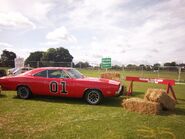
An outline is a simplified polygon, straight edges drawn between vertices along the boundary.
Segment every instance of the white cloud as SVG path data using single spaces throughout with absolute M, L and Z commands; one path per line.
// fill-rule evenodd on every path
M 50 42 L 48 43 L 52 44 L 52 42 L 55 44 L 72 43 L 76 43 L 77 41 L 77 40 L 73 35 L 69 33 L 67 29 L 63 26 L 59 28 L 57 28 L 53 31 L 48 33 L 46 36 L 46 37 Z
M 13 47 L 13 45 L 8 43 L 2 42 L 0 42 L 0 45 L 3 50 L 3 46 L 5 48 L 9 47 Z
M 9 43 L 4 42 L 0 42 L 0 53 L 1 55 L 2 51 L 6 49 L 7 50 L 12 50 L 10 51 L 14 50 L 13 47 L 13 45 Z
M 74 57 L 75 61 L 88 61 L 91 63 L 100 63 L 101 57 L 105 57 L 107 56 L 112 57 L 113 62 L 122 64 L 135 63 L 139 64 L 144 63 L 155 63 L 159 61 L 164 62 L 185 59 L 184 55 L 185 51 L 184 47 L 185 41 L 185 3 L 183 0 L 159 1 L 116 0 L 68 0 L 64 1 L 56 0 L 34 0 L 30 1 L 18 0 L 14 1 L 10 0 L 1 0 L 0 5 L 0 13 L 6 14 L 11 13 L 19 13 L 26 18 L 20 18 L 25 22 L 25 27 L 29 27 L 33 28 L 31 22 L 38 27 L 34 30 L 20 35 L 18 31 L 16 34 L 18 37 L 15 41 L 14 37 L 9 37 L 10 36 L 15 36 L 15 32 L 4 32 L 0 25 L 1 34 L 4 34 L 0 37 L 0 41 L 14 43 L 19 44 L 23 47 L 28 45 L 35 48 L 30 48 L 30 51 L 36 50 L 41 48 L 58 47 L 60 44 L 70 50 L 70 52 Z M 11 27 L 16 26 L 21 27 L 21 22 L 17 23 L 16 19 L 12 19 L 16 24 L 9 22 L 3 23 L 0 19 L 0 24 L 10 24 Z M 22 40 L 27 40 L 27 42 L 22 43 Z M 4 37 L 6 35 L 8 39 Z M 78 43 L 76 43 L 78 37 Z
M 10 0 L 1 0 L 0 3 L 0 13 L 19 13 L 36 24 L 40 27 L 51 25 L 51 23 L 49 19 L 48 20 L 48 15 L 50 11 L 54 8 L 55 4 L 55 2 L 51 0 L 33 0 L 29 1 L 19 0 L 14 1 Z
M 31 48 L 26 48 L 16 49 L 20 46 L 18 46 L 5 42 L 0 42 L 0 55 L 3 51 L 4 50 L 11 51 L 15 53 L 17 57 L 21 57 L 25 58 L 30 54 L 28 53 L 33 52 L 29 49 Z
M 30 21 L 27 17 L 23 16 L 21 13 L 17 13 L 13 12 L 15 13 L 0 13 L 0 27 L 6 28 L 10 28 L 11 30 L 11 28 L 15 29 L 20 28 L 30 28 L 34 29 L 36 27 L 34 23 Z
M 103 29 L 109 26 L 113 23 L 115 18 L 112 15 L 113 13 L 117 13 L 117 6 L 120 4 L 126 3 L 128 1 L 126 0 L 125 1 L 119 0 L 105 0 L 107 1 L 101 0 L 102 1 L 94 0 L 84 0 L 86 1 L 74 2 L 72 5 L 72 10 L 69 10 L 67 14 L 68 14 L 68 18 L 70 19 L 70 24 L 74 24 L 73 25 L 72 27 L 75 27 L 80 28 L 78 27 L 84 28 Z

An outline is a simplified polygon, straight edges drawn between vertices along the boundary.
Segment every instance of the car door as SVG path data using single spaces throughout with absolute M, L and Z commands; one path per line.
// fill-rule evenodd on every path
M 48 79 L 48 70 L 44 70 L 42 71 L 41 71 L 33 75 L 32 76 L 32 80 L 29 81 L 31 81 L 30 86 L 32 87 L 30 87 L 33 94 L 44 95 L 49 95 L 49 87 L 50 79 Z
M 50 92 L 49 90 L 50 95 L 54 95 L 68 97 L 73 97 L 74 95 L 73 90 L 74 86 L 73 79 L 69 77 L 70 76 L 66 74 L 64 70 L 60 69 L 56 69 L 58 70 L 48 70 L 48 80 L 50 80 L 49 84 L 49 88 Z
M 59 86 L 60 92 L 60 96 L 71 97 L 75 97 L 74 87 L 74 83 L 73 79 L 68 77 L 63 77 L 65 78 L 61 78 L 60 81 L 60 88 Z
M 59 90 L 58 94 L 59 92 L 60 96 L 69 97 L 74 97 L 75 95 L 73 89 L 74 91 L 73 87 L 74 89 L 74 84 L 73 80 L 64 70 L 60 70 L 61 75 L 60 76 Z
M 50 69 L 48 70 L 42 71 L 38 73 L 33 76 L 34 78 L 34 82 L 32 84 L 32 90 L 31 90 L 34 94 L 45 95 L 58 96 L 73 97 L 74 95 L 73 89 L 74 87 L 73 79 L 68 76 L 62 69 Z

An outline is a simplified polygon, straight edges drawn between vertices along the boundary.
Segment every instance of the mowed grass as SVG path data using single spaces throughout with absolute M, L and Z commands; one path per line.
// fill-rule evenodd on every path
M 133 139 L 137 138 L 160 139 L 183 139 L 185 135 L 185 85 L 176 85 L 174 89 L 176 93 L 178 100 L 175 111 L 171 112 L 166 111 L 161 114 L 156 116 L 152 115 L 144 115 L 124 110 L 121 105 L 123 97 L 115 98 L 106 98 L 101 105 L 93 106 L 87 104 L 81 99 L 74 99 L 55 97 L 44 97 L 36 96 L 28 100 L 21 100 L 16 97 L 16 92 L 3 91 L 0 97 L 0 138 L 4 139 L 11 138 L 48 138 L 59 139 L 57 138 L 68 139 L 92 139 Z M 164 88 L 167 86 L 144 83 L 134 83 L 134 97 L 142 97 L 147 89 L 148 88 Z M 87 76 L 99 77 L 103 71 L 83 70 L 79 70 Z M 123 79 L 126 75 L 132 76 L 141 76 L 141 72 L 126 72 L 120 71 Z M 160 75 L 166 78 L 176 79 L 176 73 L 164 73 Z M 149 77 L 157 77 L 156 73 L 145 73 L 144 76 Z M 128 85 L 130 83 L 122 81 L 124 85 Z

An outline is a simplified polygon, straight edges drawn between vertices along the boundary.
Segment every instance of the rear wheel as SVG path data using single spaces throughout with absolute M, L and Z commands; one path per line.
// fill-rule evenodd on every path
M 92 105 L 95 105 L 100 103 L 102 99 L 102 95 L 100 91 L 93 89 L 94 90 L 90 90 L 86 92 L 85 97 L 86 102 Z
M 26 99 L 30 98 L 31 94 L 31 92 L 29 88 L 25 86 L 20 86 L 19 88 L 18 86 L 17 92 L 17 96 L 22 99 Z

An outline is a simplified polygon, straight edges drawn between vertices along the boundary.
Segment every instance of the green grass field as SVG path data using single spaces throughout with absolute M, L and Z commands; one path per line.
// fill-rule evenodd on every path
M 21 100 L 16 97 L 16 92 L 3 91 L 0 97 L 0 138 L 3 139 L 13 138 L 17 139 L 26 138 L 48 138 L 56 139 L 60 138 L 65 139 L 130 139 L 142 138 L 149 139 L 185 139 L 185 85 L 176 85 L 174 89 L 176 93 L 178 100 L 175 111 L 171 112 L 166 111 L 161 114 L 156 116 L 152 115 L 144 115 L 132 112 L 128 112 L 121 107 L 121 103 L 124 96 L 119 98 L 111 98 L 105 99 L 101 105 L 93 106 L 87 104 L 81 99 L 71 99 L 51 97 L 44 97 L 36 96 L 28 100 Z M 160 85 L 144 83 L 134 83 L 134 97 L 143 97 L 144 94 L 147 88 L 165 88 L 165 85 Z M 79 70 L 83 73 L 88 76 L 98 77 L 104 71 L 83 70 Z M 160 73 L 160 77 L 176 79 L 177 73 L 172 72 Z M 128 75 L 131 76 L 142 76 L 141 72 L 121 72 L 123 78 Z M 157 77 L 157 73 L 147 73 L 147 72 L 142 75 L 148 77 Z M 127 86 L 129 82 L 122 82 Z M 185 78 L 183 74 L 181 78 Z

